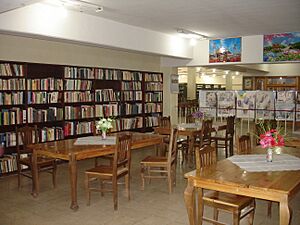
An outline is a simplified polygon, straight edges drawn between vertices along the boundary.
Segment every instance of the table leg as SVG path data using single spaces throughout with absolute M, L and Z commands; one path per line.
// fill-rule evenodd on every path
M 37 151 L 34 150 L 31 157 L 32 163 L 32 168 L 31 166 L 32 174 L 32 193 L 33 197 L 37 197 L 39 194 L 39 189 L 38 174 L 37 157 Z
M 69 174 L 70 178 L 71 192 L 71 198 L 72 200 L 70 208 L 73 210 L 77 210 L 79 207 L 77 201 L 77 162 L 75 156 L 76 155 L 71 154 L 69 157 Z
M 189 135 L 188 137 L 187 135 L 188 143 L 188 153 L 187 151 L 188 157 L 188 166 L 191 167 L 192 167 L 192 163 L 191 165 L 192 160 L 192 156 L 194 144 L 194 139 L 193 135 Z
M 288 203 L 288 196 L 283 197 L 279 204 L 280 216 L 280 225 L 289 225 L 290 223 L 290 211 Z
M 189 224 L 192 225 L 196 225 L 195 205 L 195 189 L 193 185 L 193 180 L 189 178 L 188 179 L 188 183 L 184 193 L 184 198 L 187 211 L 189 220 Z

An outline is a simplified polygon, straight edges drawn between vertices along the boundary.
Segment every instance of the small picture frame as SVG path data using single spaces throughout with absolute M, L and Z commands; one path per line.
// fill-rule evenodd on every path
M 244 77 L 243 80 L 243 90 L 253 90 L 253 78 L 251 77 Z

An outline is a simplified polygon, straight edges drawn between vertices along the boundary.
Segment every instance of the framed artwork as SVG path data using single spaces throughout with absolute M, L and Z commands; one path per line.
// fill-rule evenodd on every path
M 254 115 L 255 109 L 255 105 L 256 91 L 236 91 L 236 98 L 237 98 L 236 102 L 237 114 L 237 118 L 255 118 L 255 113 Z
M 241 37 L 236 37 L 238 38 L 230 38 L 222 39 L 210 40 L 209 43 L 209 63 L 230 62 L 241 62 Z
M 275 34 L 264 35 L 263 61 L 266 62 L 288 61 L 300 61 L 300 32 L 291 32 L 287 33 Z
M 253 90 L 253 78 L 251 77 L 244 77 L 243 80 L 243 90 Z

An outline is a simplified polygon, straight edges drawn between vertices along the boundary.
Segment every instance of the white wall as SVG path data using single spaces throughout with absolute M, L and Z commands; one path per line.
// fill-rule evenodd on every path
M 0 14 L 0 31 L 8 33 L 27 35 L 33 37 L 52 38 L 96 45 L 133 51 L 144 52 L 175 57 L 188 58 L 192 58 L 192 49 L 188 40 L 178 36 L 173 36 L 162 33 L 124 24 L 94 16 L 72 11 L 68 11 L 66 16 L 60 14 L 57 7 L 41 3 L 37 3 L 14 10 Z
M 51 41 L 20 37 L 9 35 L 0 35 L 0 60 L 18 61 L 55 64 L 70 65 L 89 66 L 115 68 L 149 71 L 160 71 L 160 57 L 158 56 L 134 53 L 103 48 L 87 46 L 76 44 L 64 43 L 56 41 Z

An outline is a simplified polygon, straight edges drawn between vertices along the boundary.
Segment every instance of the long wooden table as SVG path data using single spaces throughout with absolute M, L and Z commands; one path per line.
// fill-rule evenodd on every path
M 70 139 L 66 140 L 62 140 L 58 141 L 34 144 L 27 147 L 33 151 L 32 155 L 33 165 L 33 196 L 37 197 L 39 193 L 39 187 L 37 166 L 37 156 L 44 156 L 52 158 L 65 160 L 69 162 L 70 188 L 71 186 L 71 204 L 70 208 L 74 210 L 79 208 L 77 200 L 77 161 L 80 160 L 98 157 L 101 156 L 111 154 L 114 152 L 115 145 L 74 145 L 76 139 Z M 161 144 L 163 137 L 158 135 L 133 132 L 122 132 L 125 133 L 132 133 L 132 149 L 137 149 L 154 145 Z
M 220 161 L 215 165 L 201 171 L 199 170 L 194 170 L 184 175 L 188 179 L 188 183 L 184 193 L 184 197 L 189 219 L 190 225 L 196 225 L 199 220 L 199 211 L 197 212 L 202 206 L 201 200 L 203 195 L 203 189 L 207 189 L 246 196 L 277 202 L 279 203 L 280 225 L 289 225 L 290 219 L 290 215 L 289 202 L 294 195 L 300 190 L 300 171 L 286 171 L 264 172 L 247 172 L 231 162 L 230 160 L 225 159 Z M 288 148 L 286 147 L 282 149 L 282 153 L 285 153 L 300 157 L 300 150 L 295 148 Z M 195 202 L 195 189 L 197 189 L 199 203 L 198 208 Z M 255 149 L 255 153 L 261 152 L 261 149 Z

